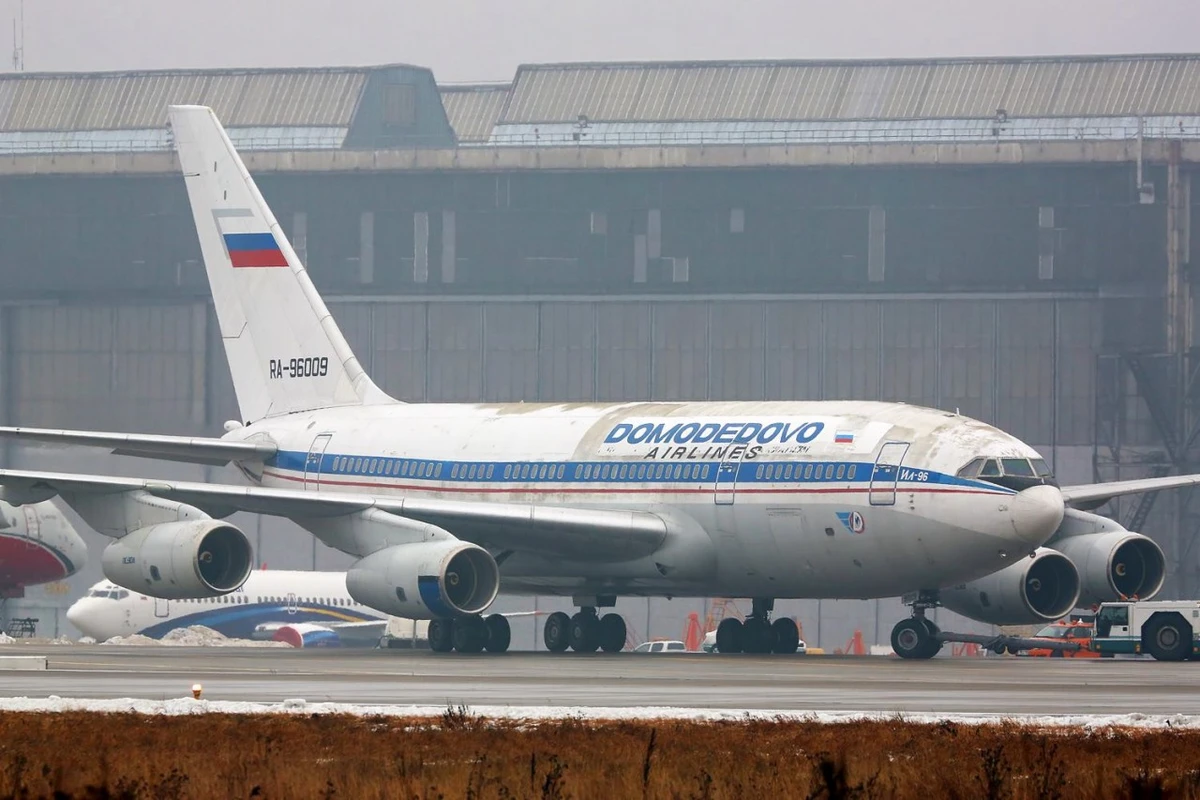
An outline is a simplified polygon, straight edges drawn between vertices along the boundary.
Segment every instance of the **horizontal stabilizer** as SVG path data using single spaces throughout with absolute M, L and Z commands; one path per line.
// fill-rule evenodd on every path
M 78 431 L 15 427 L 0 427 L 0 437 L 36 444 L 66 446 L 89 446 L 107 449 L 114 454 L 217 466 L 222 466 L 234 461 L 249 462 L 263 462 L 275 454 L 277 449 L 274 445 L 262 442 L 239 442 L 213 438 L 134 434 L 114 432 Z

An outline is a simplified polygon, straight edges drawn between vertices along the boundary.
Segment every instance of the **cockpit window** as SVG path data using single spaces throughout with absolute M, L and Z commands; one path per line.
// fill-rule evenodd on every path
M 1057 486 L 1052 474 L 1045 461 L 1041 459 L 1009 458 L 984 458 L 980 457 L 972 460 L 957 472 L 958 477 L 977 478 L 1018 491 L 1037 485 L 1046 485 Z
M 1035 473 L 1028 459 L 1007 458 L 1002 460 L 1004 474 L 1013 476 L 1024 477 L 1034 477 Z
M 973 460 L 956 473 L 961 477 L 975 477 L 979 475 L 979 472 L 985 461 L 985 459 L 981 457 Z

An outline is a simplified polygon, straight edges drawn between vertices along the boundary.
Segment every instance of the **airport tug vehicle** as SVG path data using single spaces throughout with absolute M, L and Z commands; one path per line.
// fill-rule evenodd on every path
M 1096 613 L 1096 625 L 1091 648 L 1102 654 L 1148 654 L 1159 661 L 1177 661 L 1200 658 L 1200 600 L 1179 601 L 1126 601 L 1101 603 Z

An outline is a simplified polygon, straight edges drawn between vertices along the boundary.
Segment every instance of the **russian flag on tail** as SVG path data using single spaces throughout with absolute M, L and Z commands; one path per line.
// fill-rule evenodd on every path
M 288 267 L 287 260 L 271 232 L 262 233 L 227 233 L 222 235 L 233 267 L 244 268 Z

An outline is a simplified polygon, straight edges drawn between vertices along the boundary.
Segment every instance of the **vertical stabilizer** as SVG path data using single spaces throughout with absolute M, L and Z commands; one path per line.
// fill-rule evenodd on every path
M 243 421 L 326 407 L 394 402 L 373 383 L 355 357 L 212 109 L 201 106 L 170 106 L 169 120 L 187 189 L 218 320 Z

